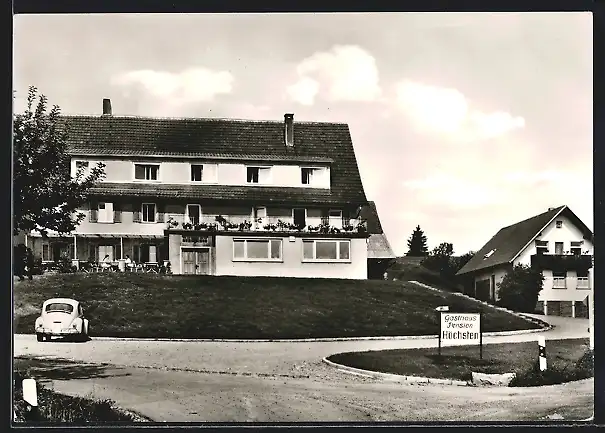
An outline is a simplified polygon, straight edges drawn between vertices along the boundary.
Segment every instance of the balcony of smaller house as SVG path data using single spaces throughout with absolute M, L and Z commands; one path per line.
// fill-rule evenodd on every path
M 592 267 L 592 255 L 588 254 L 574 253 L 551 254 L 539 253 L 531 256 L 531 267 L 541 270 L 550 270 L 554 272 L 565 272 L 570 271 L 585 272 Z
M 363 218 L 347 218 L 340 215 L 327 216 L 316 218 L 304 218 L 298 219 L 296 213 L 290 218 L 284 217 L 280 218 L 269 216 L 254 218 L 247 216 L 229 216 L 204 214 L 195 216 L 181 215 L 170 215 L 166 224 L 167 231 L 196 231 L 220 234 L 237 233 L 252 233 L 256 234 L 269 233 L 281 233 L 286 236 L 290 234 L 328 235 L 336 236 L 368 237 L 366 222 Z

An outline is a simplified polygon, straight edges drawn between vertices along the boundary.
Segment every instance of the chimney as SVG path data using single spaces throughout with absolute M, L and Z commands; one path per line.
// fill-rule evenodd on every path
M 103 101 L 103 115 L 112 115 L 111 100 L 107 98 L 104 98 Z
M 287 147 L 294 147 L 293 124 L 293 118 L 294 114 L 288 113 L 287 112 L 284 116 L 285 138 L 285 143 Z

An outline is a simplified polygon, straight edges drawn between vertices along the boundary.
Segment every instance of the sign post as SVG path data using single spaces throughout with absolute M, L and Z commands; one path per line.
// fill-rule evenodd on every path
M 484 359 L 483 358 L 482 356 L 483 354 L 483 345 L 482 332 L 483 334 L 482 325 L 482 315 L 483 314 L 479 313 L 479 336 L 480 356 L 480 360 Z
M 442 314 L 444 312 L 450 311 L 448 306 L 439 306 L 435 308 L 435 309 L 439 315 L 439 321 L 441 324 L 441 320 Z M 441 334 L 442 334 L 441 330 L 442 326 L 440 325 L 440 330 L 438 336 L 438 355 L 440 358 L 441 354 Z

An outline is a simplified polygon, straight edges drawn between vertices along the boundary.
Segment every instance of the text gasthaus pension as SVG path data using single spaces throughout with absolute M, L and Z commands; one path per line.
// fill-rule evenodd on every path
M 445 345 L 470 344 L 479 343 L 481 335 L 480 320 L 480 314 L 476 313 L 449 313 L 441 312 L 441 326 L 440 333 L 441 343 Z

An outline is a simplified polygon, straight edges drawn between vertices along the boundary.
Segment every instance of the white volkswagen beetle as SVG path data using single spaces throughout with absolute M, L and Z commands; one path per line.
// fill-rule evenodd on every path
M 81 305 L 77 300 L 66 298 L 54 298 L 48 300 L 43 303 L 41 315 L 35 320 L 35 331 L 38 343 L 49 339 L 50 341 L 53 336 L 70 337 L 83 341 L 88 340 L 89 330 L 89 321 L 84 316 Z

